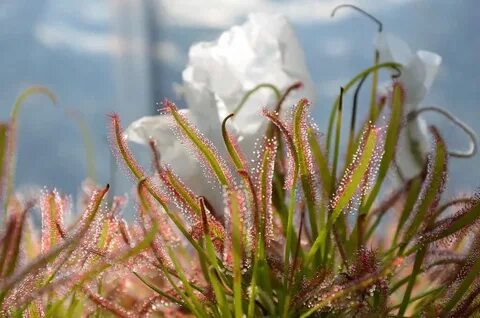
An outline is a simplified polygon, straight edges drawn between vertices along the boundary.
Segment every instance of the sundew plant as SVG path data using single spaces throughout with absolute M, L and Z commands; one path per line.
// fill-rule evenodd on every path
M 90 179 L 84 183 L 76 205 L 70 197 L 54 189 L 45 189 L 39 193 L 13 192 L 17 115 L 24 98 L 40 92 L 55 100 L 53 94 L 44 87 L 32 87 L 19 96 L 9 120 L 0 126 L 1 196 L 5 212 L 0 245 L 0 307 L 3 316 L 20 317 L 315 317 L 475 317 L 480 311 L 480 247 L 479 243 L 480 201 L 478 194 L 451 196 L 445 194 L 449 159 L 471 157 L 476 151 L 476 135 L 470 128 L 443 108 L 419 105 L 431 85 L 442 58 L 426 50 L 399 56 L 389 35 L 384 34 L 380 21 L 357 7 L 345 5 L 336 8 L 356 10 L 377 22 L 379 30 L 372 66 L 355 75 L 341 87 L 329 113 L 328 127 L 317 127 L 310 114 L 311 103 L 306 98 L 291 99 L 308 85 L 309 77 L 300 72 L 289 82 L 260 82 L 233 97 L 208 87 L 187 83 L 199 94 L 210 93 L 215 99 L 193 99 L 223 105 L 219 121 L 212 120 L 206 131 L 194 107 L 185 111 L 166 99 L 162 104 L 161 115 L 142 120 L 124 131 L 118 114 L 108 115 L 112 152 L 136 186 L 136 220 L 130 224 L 122 218 L 126 198 L 118 195 L 107 201 L 108 186 L 98 186 Z M 471 140 L 470 149 L 464 152 L 450 149 L 438 128 L 428 125 L 419 115 L 427 111 L 439 113 L 461 128 Z M 152 168 L 141 167 L 128 147 L 128 140 L 145 143 L 151 152 Z M 370 98 L 366 118 L 357 118 L 360 96 L 367 82 L 371 83 L 366 93 Z M 260 118 L 253 134 L 237 120 L 243 113 Z M 253 16 L 243 27 L 248 31 L 259 20 L 275 26 L 281 18 L 265 16 L 258 20 Z M 270 94 L 272 102 L 248 108 L 259 94 Z M 41 228 L 32 223 L 33 211 L 41 212 Z M 198 165 L 201 176 L 176 169 L 192 169 L 191 164 Z M 379 84 L 379 76 L 384 73 L 392 77 L 386 84 Z M 178 159 L 177 152 L 181 145 L 189 158 Z M 342 113 L 350 107 L 351 118 Z

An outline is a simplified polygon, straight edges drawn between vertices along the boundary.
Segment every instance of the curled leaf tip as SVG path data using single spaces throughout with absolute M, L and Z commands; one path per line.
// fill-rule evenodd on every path
M 369 18 L 370 19 L 378 25 L 378 32 L 382 32 L 383 28 L 383 23 L 378 19 L 374 16 L 366 11 L 355 5 L 349 4 L 343 4 L 337 6 L 333 9 L 331 13 L 331 17 L 333 18 L 338 10 L 345 8 L 349 8 L 354 10 Z
M 396 65 L 391 67 L 397 72 L 391 75 L 392 79 L 396 79 L 400 77 L 402 74 L 401 65 Z
M 108 113 L 106 116 L 111 119 L 114 120 L 118 120 L 119 118 L 119 117 L 118 113 L 114 112 L 110 112 L 112 113 Z
M 11 112 L 11 116 L 14 121 L 18 117 L 18 113 L 21 107 L 27 98 L 33 95 L 38 94 L 42 94 L 48 97 L 53 104 L 57 104 L 57 98 L 55 94 L 50 90 L 47 87 L 38 85 L 33 85 L 22 91 L 20 95 L 17 98 L 12 108 Z
M 410 111 L 407 116 L 408 121 L 414 120 L 417 116 L 424 112 L 435 112 L 443 116 L 461 129 L 462 129 L 469 139 L 469 149 L 465 151 L 449 151 L 449 155 L 453 157 L 462 158 L 468 158 L 473 156 L 476 154 L 478 146 L 478 137 L 474 130 L 467 124 L 445 109 L 441 107 L 435 106 L 429 106 L 427 107 L 423 107 Z
M 141 179 L 138 182 L 137 187 L 137 191 L 140 193 L 143 188 L 145 187 L 147 180 L 145 177 Z
M 176 104 L 172 101 L 168 99 L 165 98 L 161 103 L 165 109 L 165 110 L 170 111 L 177 110 L 177 108 Z
M 302 98 L 301 100 L 300 98 L 299 104 L 303 106 L 310 106 L 311 104 L 311 102 L 306 98 Z
M 303 118 L 304 112 L 308 106 L 309 107 L 311 105 L 309 100 L 307 98 L 303 98 L 299 100 L 295 108 L 294 117 L 297 116 L 298 120 L 300 118 Z
M 142 169 L 136 161 L 130 151 L 126 142 L 125 134 L 121 126 L 121 121 L 117 113 L 111 113 L 107 115 L 110 119 L 110 129 L 111 131 L 109 137 L 112 152 L 116 159 L 124 163 L 127 168 L 127 171 L 137 179 L 142 179 L 145 175 Z
M 294 84 L 292 84 L 290 88 L 293 89 L 300 89 L 304 87 L 304 86 L 303 82 L 299 81 L 295 82 Z
M 393 97 L 401 98 L 399 100 L 399 103 L 403 104 L 404 103 L 406 94 L 408 93 L 402 83 L 398 81 L 394 81 L 393 85 L 392 96 Z M 394 95 L 397 91 L 400 95 L 398 97 Z
M 233 117 L 235 113 L 231 113 L 223 119 L 221 130 L 222 130 L 222 136 L 224 140 L 224 143 L 226 147 L 232 161 L 237 169 L 242 169 L 246 164 L 245 157 L 237 142 L 236 138 L 232 137 L 228 131 L 226 127 L 226 123 L 228 119 Z
M 204 233 L 207 235 L 209 234 L 209 227 L 207 215 L 207 208 L 205 203 L 205 199 L 203 196 L 199 196 L 199 201 L 201 209 L 201 215 L 203 226 Z
M 226 130 L 226 124 L 228 120 L 228 119 L 232 118 L 235 114 L 233 113 L 231 113 L 225 117 L 222 122 L 222 132 L 224 135 L 225 138 Z

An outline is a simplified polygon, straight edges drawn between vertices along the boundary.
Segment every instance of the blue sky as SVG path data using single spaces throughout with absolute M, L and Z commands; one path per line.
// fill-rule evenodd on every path
M 372 62 L 375 25 L 353 12 L 341 12 L 336 19 L 329 19 L 330 9 L 343 2 L 335 0 L 316 1 L 232 0 L 172 0 L 128 1 L 19 0 L 0 3 L 0 99 L 3 105 L 0 109 L 1 118 L 6 119 L 17 94 L 31 83 L 49 86 L 58 96 L 59 104 L 52 107 L 45 98 L 34 98 L 25 105 L 20 120 L 17 184 L 22 187 L 29 185 L 56 187 L 68 193 L 75 193 L 87 173 L 79 128 L 64 111 L 71 108 L 83 113 L 94 135 L 99 181 L 103 183 L 109 180 L 111 159 L 106 138 L 108 131 L 106 114 L 113 111 L 120 113 L 125 125 L 140 116 L 155 113 L 155 101 L 163 97 L 176 98 L 171 84 L 181 81 L 181 72 L 187 61 L 188 48 L 194 42 L 215 39 L 223 29 L 243 21 L 249 11 L 271 11 L 285 14 L 292 22 L 305 51 L 308 65 L 317 89 L 316 117 L 322 130 L 328 110 L 339 86 Z M 425 49 L 439 53 L 443 58 L 442 68 L 425 104 L 444 106 L 478 130 L 480 121 L 479 100 L 480 67 L 477 61 L 480 44 L 478 33 L 480 14 L 476 1 L 425 0 L 421 1 L 392 0 L 386 1 L 351 1 L 370 11 L 383 21 L 386 31 L 394 33 L 408 42 L 413 49 Z M 469 160 L 451 160 L 450 188 L 457 192 L 476 188 L 480 183 L 480 157 Z M 465 141 L 462 134 L 449 124 L 433 114 L 426 119 L 438 125 L 452 147 L 461 148 Z M 157 26 L 148 32 L 146 20 Z M 146 11 L 141 2 L 150 5 Z M 125 186 L 117 191 L 127 191 Z

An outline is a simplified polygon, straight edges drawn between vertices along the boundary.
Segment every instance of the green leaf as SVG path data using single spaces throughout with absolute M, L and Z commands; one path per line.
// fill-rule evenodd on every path
M 27 210 L 30 208 L 26 208 L 24 211 L 18 212 L 11 215 L 8 223 L 6 227 L 6 231 L 2 240 L 3 246 L 1 246 L 0 263 L 0 278 L 10 277 L 13 274 L 17 264 L 20 250 L 20 246 L 26 217 Z
M 281 93 L 279 89 L 274 85 L 269 83 L 261 83 L 256 86 L 249 91 L 244 95 L 242 99 L 239 103 L 235 108 L 233 114 L 237 114 L 241 109 L 246 102 L 250 97 L 253 94 L 259 90 L 263 88 L 267 88 L 272 90 L 275 96 L 277 101 L 281 99 Z
M 133 274 L 143 283 L 151 289 L 156 293 L 172 302 L 180 306 L 185 307 L 186 307 L 185 303 L 181 301 L 180 301 L 174 297 L 163 291 L 152 283 L 150 282 L 140 274 L 134 271 Z M 164 271 L 164 274 L 169 276 L 171 275 L 167 272 L 169 271 Z
M 237 170 L 245 170 L 245 160 L 243 159 L 237 146 L 233 140 L 226 127 L 226 122 L 235 115 L 233 113 L 225 117 L 225 118 L 222 123 L 222 134 L 225 145 L 234 165 Z
M 205 318 L 209 317 L 206 312 L 205 304 L 201 302 L 195 294 L 191 285 L 187 278 L 183 269 L 179 263 L 175 254 L 170 246 L 167 246 L 168 252 L 174 266 L 176 272 L 182 284 L 184 292 L 177 288 L 176 290 L 181 296 L 188 308 L 198 317 L 205 317 Z
M 42 316 L 42 315 L 36 304 L 39 304 L 35 302 L 32 302 L 27 306 L 26 311 L 30 317 L 28 318 L 41 318 Z M 49 316 L 48 310 L 45 316 L 48 318 Z M 23 317 L 23 315 L 19 316 L 22 317 Z
M 254 317 L 256 308 L 255 303 L 256 298 L 261 295 L 263 289 L 266 293 L 266 294 L 271 296 L 272 292 L 270 284 L 268 267 L 266 263 L 266 257 L 265 253 L 266 243 L 265 231 L 267 214 L 271 208 L 272 180 L 276 149 L 272 143 L 273 142 L 266 141 L 265 148 L 262 159 L 259 178 L 259 197 L 261 214 L 257 222 L 259 230 L 259 235 L 256 240 L 255 252 L 253 262 L 253 267 L 252 276 L 249 287 L 250 297 L 247 316 L 250 318 Z
M 62 298 L 63 299 L 56 300 L 49 304 L 48 306 L 48 310 L 46 314 L 47 317 L 65 317 L 66 314 L 64 306 L 64 299 Z
M 355 281 L 346 284 L 327 293 L 324 297 L 320 297 L 319 302 L 307 311 L 300 316 L 300 318 L 306 318 L 328 305 L 332 303 L 336 300 L 346 296 L 358 290 L 363 289 L 373 284 L 381 278 L 388 275 L 398 267 L 401 260 L 396 259 L 386 264 L 381 270 L 371 274 L 367 274 L 360 278 Z
M 433 217 L 428 218 L 428 213 L 433 211 L 437 204 L 443 191 L 446 178 L 447 160 L 448 153 L 445 144 L 435 128 L 431 127 L 431 131 L 434 136 L 436 148 L 435 153 L 430 160 L 433 161 L 429 167 L 426 181 L 422 190 L 420 201 L 415 210 L 415 216 L 403 239 L 403 245 L 399 251 L 400 256 L 406 247 L 410 242 L 413 237 L 418 231 L 422 223 L 426 224 L 427 231 L 434 221 Z M 427 249 L 427 245 L 421 244 L 416 254 L 414 266 L 406 289 L 403 298 L 398 314 L 400 316 L 404 315 L 410 302 L 411 293 L 415 285 L 416 278 L 420 273 Z
M 412 271 L 412 273 L 409 278 L 407 287 L 403 295 L 403 299 L 398 312 L 398 317 L 402 317 L 410 303 L 410 299 L 412 291 L 416 281 L 417 276 L 421 273 L 421 267 L 423 263 L 427 251 L 427 247 L 422 247 L 416 252 L 415 259 Z
M 5 179 L 8 174 L 8 134 L 10 127 L 10 123 L 0 123 L 0 183 L 1 187 L 0 198 L 4 199 L 3 198 L 4 192 L 3 186 L 7 183 Z
M 198 202 L 198 200 L 194 193 L 183 184 L 170 170 L 165 168 L 160 171 L 160 176 L 165 183 L 169 186 L 177 196 L 179 200 L 185 204 L 189 209 L 195 213 L 194 215 L 190 215 L 195 219 L 201 217 L 201 206 Z M 218 240 L 222 242 L 225 240 L 223 228 L 221 224 L 217 222 L 217 226 L 213 226 L 213 222 L 212 217 L 208 219 L 209 224 L 212 224 L 211 229 L 213 236 L 212 240 Z
M 337 170 L 340 143 L 341 133 L 342 122 L 343 104 L 344 89 L 342 86 L 340 89 L 340 95 L 336 115 L 335 135 L 334 144 L 333 159 L 331 177 L 332 180 L 331 185 L 332 188 L 329 190 L 332 194 L 334 191 L 334 187 L 336 186 Z
M 365 145 L 360 151 L 361 154 L 358 163 L 353 163 L 352 169 L 351 173 L 347 171 L 343 178 L 340 186 L 337 190 L 332 206 L 333 210 L 331 215 L 332 223 L 334 223 L 340 214 L 350 201 L 361 183 L 370 166 L 370 163 L 375 153 L 375 149 L 377 142 L 378 133 L 375 128 L 371 128 L 366 139 Z
M 306 264 L 309 263 L 317 251 L 325 242 L 327 234 L 335 223 L 340 214 L 350 201 L 360 185 L 370 165 L 371 158 L 374 156 L 377 141 L 378 133 L 376 129 L 370 127 L 364 146 L 360 145 L 358 151 L 361 155 L 357 156 L 358 160 L 351 163 L 351 167 L 347 169 L 331 204 L 332 212 L 328 219 L 326 227 L 321 230 L 317 238 L 313 244 L 307 256 Z
M 399 134 L 401 129 L 403 114 L 403 108 L 404 94 L 400 84 L 396 83 L 393 87 L 391 112 L 385 139 L 384 151 L 378 171 L 376 182 L 368 196 L 366 202 L 361 206 L 360 213 L 367 214 L 374 202 L 378 194 L 389 169 L 394 158 Z
M 293 139 L 299 167 L 299 172 L 309 217 L 310 225 L 313 237 L 317 237 L 318 231 L 315 196 L 313 188 L 311 183 L 313 178 L 311 174 L 313 173 L 309 167 L 309 157 L 307 154 L 308 146 L 307 133 L 307 124 L 306 113 L 309 103 L 306 99 L 302 99 L 297 104 L 294 114 L 294 130 Z
M 6 182 L 6 191 L 4 204 L 5 214 L 6 216 L 8 203 L 10 198 L 13 193 L 14 181 L 16 166 L 15 153 L 16 155 L 16 139 L 17 121 L 19 112 L 26 99 L 35 94 L 42 94 L 48 97 L 54 105 L 56 102 L 56 97 L 47 87 L 36 85 L 28 88 L 21 92 L 14 104 L 11 111 L 11 118 L 9 130 L 7 137 L 8 152 L 4 155 L 9 164 L 8 170 L 5 171 L 7 179 Z
M 276 142 L 267 141 L 265 145 L 265 150 L 263 154 L 259 176 L 259 187 L 260 191 L 259 193 L 261 212 L 259 223 L 260 232 L 263 242 L 267 243 L 268 226 L 271 226 L 272 216 L 272 190 L 273 176 L 276 154 Z
M 210 236 L 210 232 L 209 225 L 207 217 L 207 209 L 205 205 L 204 199 L 201 197 L 199 200 L 201 206 L 202 212 L 202 222 L 204 233 L 204 246 L 208 258 L 209 264 L 205 271 L 203 271 L 207 273 L 208 280 L 213 288 L 216 299 L 221 311 L 222 317 L 231 317 L 230 311 L 228 307 L 226 296 L 221 282 L 222 280 L 222 276 L 217 257 L 214 245 Z
M 197 201 L 197 199 L 190 189 L 189 189 L 168 169 L 163 169 L 160 173 L 161 178 L 166 184 L 170 186 L 174 193 L 176 193 L 181 201 L 192 210 L 194 211 L 197 216 L 200 216 L 201 210 L 200 206 Z
M 203 156 L 222 185 L 227 186 L 231 186 L 231 177 L 227 169 L 218 155 L 213 145 L 206 140 L 196 128 L 183 116 L 179 113 L 177 107 L 171 101 L 166 101 L 165 106 L 172 115 L 178 126 L 185 135 L 193 144 L 202 155 Z
M 17 98 L 12 108 L 11 113 L 11 118 L 15 121 L 17 120 L 19 112 L 21 107 L 24 103 L 26 99 L 33 95 L 40 94 L 47 96 L 50 99 L 53 104 L 56 104 L 57 100 L 57 99 L 54 93 L 52 92 L 46 87 L 38 85 L 34 85 L 22 91 L 20 95 Z
M 289 285 L 290 255 L 290 251 L 294 249 L 293 245 L 295 237 L 295 233 L 294 229 L 293 220 L 295 209 L 296 186 L 298 177 L 298 170 L 299 169 L 295 168 L 293 179 L 293 184 L 290 190 L 290 194 L 288 214 L 287 229 L 286 241 L 284 253 L 284 273 L 283 271 L 284 279 L 284 292 L 285 296 L 284 305 L 284 316 L 288 315 L 289 307 L 289 295 L 291 291 L 288 285 Z
M 436 148 L 435 153 L 430 160 L 432 161 L 427 172 L 427 177 L 422 189 L 421 196 L 414 209 L 415 216 L 406 231 L 403 237 L 403 242 L 404 246 L 400 249 L 400 253 L 402 253 L 406 246 L 417 233 L 422 224 L 426 224 L 425 229 L 429 231 L 429 227 L 434 220 L 432 217 L 426 218 L 431 211 L 435 208 L 445 187 L 447 168 L 447 163 L 448 153 L 445 144 L 435 128 L 431 127 L 431 131 L 435 139 Z
M 243 231 L 244 227 L 242 223 L 240 212 L 240 208 L 236 193 L 233 191 L 228 191 L 229 201 L 229 206 L 231 217 L 232 246 L 233 260 L 233 282 L 234 302 L 235 318 L 243 318 L 242 285 L 242 272 L 241 270 L 243 249 L 242 244 Z
M 204 255 L 203 249 L 199 245 L 191 236 L 187 229 L 185 227 L 182 220 L 176 214 L 171 212 L 167 204 L 168 200 L 164 196 L 160 194 L 151 180 L 147 178 L 143 171 L 133 157 L 125 141 L 120 123 L 120 119 L 118 115 L 115 114 L 111 115 L 111 143 L 112 151 L 122 159 L 128 169 L 139 182 L 139 187 L 144 187 L 157 202 L 161 205 L 165 212 L 175 225 L 189 242 L 197 251 L 200 255 Z M 142 196 L 140 194 L 141 203 L 145 204 L 148 200 L 142 200 Z
M 428 243 L 448 237 L 464 229 L 477 223 L 480 218 L 480 201 L 478 199 L 467 205 L 468 206 L 455 215 L 446 219 L 440 221 L 436 223 L 432 226 L 432 231 L 425 233 L 424 238 L 422 241 L 424 243 Z
M 331 175 L 330 170 L 328 164 L 328 160 L 326 156 L 320 146 L 315 135 L 314 130 L 310 128 L 308 131 L 308 136 L 309 144 L 318 167 L 319 171 L 320 178 L 322 182 L 325 194 L 328 194 L 332 187 L 331 182 Z
M 393 240 L 394 244 L 397 242 L 398 237 L 402 230 L 405 223 L 410 216 L 416 202 L 421 189 L 422 184 L 421 179 L 417 177 L 412 180 L 412 183 L 407 195 L 406 199 L 404 203 L 403 209 L 396 227 L 394 238 Z
M 377 64 L 364 70 L 351 79 L 347 84 L 342 86 L 345 94 L 359 81 L 365 76 L 380 69 L 384 68 L 388 68 L 392 69 L 397 70 L 401 68 L 401 64 L 390 62 L 387 63 Z M 327 153 L 330 153 L 331 137 L 332 137 L 334 120 L 335 120 L 335 114 L 337 113 L 337 109 L 339 105 L 339 101 L 340 97 L 337 97 L 332 107 L 331 113 L 330 113 L 327 131 L 327 135 L 326 139 L 327 139 L 326 149 Z
M 1 305 L 5 297 L 11 289 L 24 279 L 27 275 L 43 267 L 56 259 L 59 254 L 66 251 L 68 256 L 78 244 L 86 233 L 90 225 L 97 213 L 104 196 L 108 191 L 109 187 L 108 185 L 103 189 L 95 193 L 92 198 L 90 208 L 87 212 L 88 213 L 84 223 L 79 227 L 73 229 L 73 234 L 71 238 L 65 240 L 53 248 L 47 253 L 41 256 L 27 266 L 20 272 L 7 280 L 0 282 L 0 304 Z M 47 281 L 47 282 L 51 280 L 54 274 L 53 273 Z
M 467 273 L 454 293 L 450 298 L 442 309 L 442 313 L 441 313 L 440 317 L 446 317 L 453 309 L 457 303 L 461 300 L 463 295 L 467 292 L 472 284 L 477 279 L 480 272 L 480 257 L 477 257 L 474 263 L 469 269 Z
M 370 117 L 369 120 L 373 123 L 376 119 L 378 115 L 377 108 L 376 109 L 377 104 L 376 102 L 377 94 L 378 76 L 378 72 L 378 68 L 372 71 L 372 81 L 370 99 L 370 109 L 369 113 Z M 375 50 L 374 62 L 374 66 L 379 66 L 380 54 L 378 50 Z
M 79 297 L 78 298 L 76 293 L 75 292 L 72 296 L 71 301 L 67 310 L 65 317 L 68 318 L 74 318 L 80 316 L 83 310 L 84 306 L 84 302 Z
M 296 201 L 296 192 L 299 170 L 299 162 L 297 153 L 293 138 L 286 126 L 279 119 L 277 114 L 264 109 L 263 113 L 279 130 L 287 146 L 288 155 L 290 160 L 289 167 L 293 171 L 291 176 L 286 176 L 286 178 L 284 189 L 290 189 L 290 196 L 287 214 L 286 229 L 286 241 L 284 255 L 284 285 L 285 293 L 287 293 L 288 273 L 290 258 L 290 252 L 294 252 L 293 245 L 296 244 L 296 237 L 293 223 Z M 284 309 L 288 311 L 288 308 Z

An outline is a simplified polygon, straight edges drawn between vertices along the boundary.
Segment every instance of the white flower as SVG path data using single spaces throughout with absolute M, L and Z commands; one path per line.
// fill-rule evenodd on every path
M 390 34 L 380 33 L 376 42 L 376 46 L 380 54 L 381 62 L 396 62 L 403 65 L 400 76 L 398 80 L 402 85 L 405 91 L 405 100 L 404 105 L 406 114 L 416 110 L 419 106 L 428 92 L 435 78 L 442 59 L 438 54 L 431 52 L 421 50 L 413 53 L 407 44 L 400 39 Z M 425 121 L 421 118 L 417 116 L 409 121 L 400 133 L 396 155 L 396 161 L 401 173 L 403 177 L 408 179 L 413 177 L 420 173 L 423 166 L 423 161 L 430 147 L 430 138 Z
M 313 99 L 313 85 L 307 70 L 302 50 L 290 25 L 283 16 L 268 14 L 250 14 L 247 22 L 240 26 L 235 26 L 222 34 L 216 41 L 197 43 L 190 48 L 188 66 L 183 72 L 183 83 L 181 90 L 188 109 L 182 110 L 189 120 L 196 124 L 200 131 L 213 142 L 221 154 L 226 154 L 221 133 L 221 121 L 234 110 L 246 93 L 260 83 L 271 83 L 282 91 L 297 81 L 303 82 L 303 89 L 293 92 L 285 102 L 284 107 L 292 105 L 302 97 Z M 159 115 L 142 118 L 132 123 L 126 130 L 128 140 L 146 145 L 151 137 L 156 140 L 162 157 L 162 161 L 170 165 L 177 174 L 198 194 L 210 198 L 211 189 L 202 176 L 202 168 L 196 160 L 172 133 L 165 115 Z M 255 140 L 264 134 L 267 122 L 260 112 L 263 107 L 273 108 L 276 104 L 275 95 L 271 90 L 265 88 L 259 90 L 251 96 L 241 109 L 229 123 L 229 127 L 233 127 L 239 137 L 240 146 L 244 149 L 247 155 L 251 153 Z

